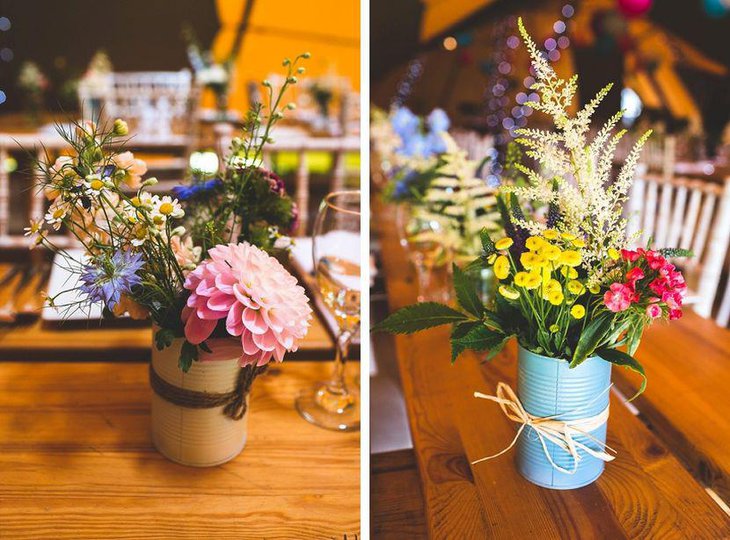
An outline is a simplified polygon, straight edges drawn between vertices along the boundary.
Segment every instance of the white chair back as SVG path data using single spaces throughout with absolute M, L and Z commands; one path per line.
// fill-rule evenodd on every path
M 730 238 L 730 177 L 721 185 L 697 179 L 682 177 L 665 178 L 657 175 L 647 175 L 645 166 L 638 168 L 638 173 L 633 185 L 626 211 L 628 220 L 627 231 L 629 238 L 636 236 L 634 245 L 645 246 L 651 238 L 656 248 L 675 247 L 692 250 L 695 257 L 682 263 L 689 278 L 690 291 L 695 293 L 695 309 L 702 317 L 710 317 L 723 270 Z M 696 289 L 692 291 L 692 283 L 696 281 Z
M 190 135 L 192 130 L 198 92 L 194 89 L 191 71 L 185 69 L 177 72 L 118 72 L 109 74 L 109 89 L 101 98 L 101 120 L 106 121 L 119 117 L 123 118 L 129 123 L 131 132 L 140 140 L 153 139 L 160 145 L 172 139 L 174 135 Z M 90 118 L 89 108 L 94 99 L 100 98 L 82 83 L 79 87 L 79 97 L 85 118 Z

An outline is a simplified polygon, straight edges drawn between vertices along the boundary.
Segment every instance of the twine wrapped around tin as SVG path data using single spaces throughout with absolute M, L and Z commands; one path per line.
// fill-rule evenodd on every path
M 161 351 L 153 349 L 150 371 L 150 383 L 153 391 L 151 404 L 152 440 L 158 451 L 169 459 L 182 464 L 201 467 L 212 466 L 227 462 L 237 456 L 245 446 L 246 439 L 250 389 L 252 381 L 265 368 L 249 368 L 241 369 L 239 361 L 240 355 L 240 343 L 233 340 L 209 340 L 214 356 L 202 355 L 201 360 L 194 362 L 186 374 L 178 366 L 179 354 L 183 339 L 176 339 L 171 346 Z
M 615 458 L 605 450 L 615 451 L 604 442 L 589 434 L 606 423 L 609 416 L 609 406 L 597 414 L 589 417 L 567 420 L 561 420 L 562 414 L 546 417 L 535 416 L 527 412 L 512 388 L 504 382 L 500 382 L 497 387 L 496 396 L 475 392 L 474 397 L 493 401 L 499 404 L 506 417 L 515 422 L 521 424 L 511 443 L 501 451 L 493 455 L 481 458 L 471 463 L 475 464 L 495 458 L 509 451 L 517 442 L 524 429 L 529 426 L 533 429 L 541 444 L 546 458 L 555 469 L 566 474 L 575 474 L 581 459 L 580 450 L 605 462 L 611 461 Z M 550 441 L 572 456 L 572 467 L 567 469 L 555 463 L 548 448 L 546 441 Z M 587 438 L 598 446 L 597 450 L 575 439 L 578 434 Z M 595 398 L 597 400 L 609 391 L 610 386 Z M 574 411 L 565 414 L 575 415 L 578 411 Z

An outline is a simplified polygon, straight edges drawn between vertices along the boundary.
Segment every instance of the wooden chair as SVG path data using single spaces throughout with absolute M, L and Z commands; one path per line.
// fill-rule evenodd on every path
M 675 247 L 692 250 L 695 256 L 687 261 L 681 261 L 687 278 L 689 290 L 686 303 L 693 303 L 695 311 L 703 317 L 710 317 L 725 264 L 730 236 L 730 177 L 722 185 L 685 177 L 666 178 L 647 174 L 645 166 L 640 166 L 629 199 L 626 210 L 628 222 L 627 233 L 630 238 L 638 234 L 634 243 L 638 246 L 645 246 L 651 237 L 656 248 Z M 724 300 L 720 312 L 727 313 L 730 300 Z

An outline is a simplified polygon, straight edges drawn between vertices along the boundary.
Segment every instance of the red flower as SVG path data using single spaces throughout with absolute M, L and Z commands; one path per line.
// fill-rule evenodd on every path
M 640 267 L 635 267 L 627 272 L 626 277 L 627 282 L 633 286 L 636 282 L 646 277 L 643 271 Z
M 622 259 L 632 262 L 634 262 L 639 259 L 640 254 L 636 251 L 622 249 L 621 252 Z
M 604 303 L 611 312 L 619 312 L 624 311 L 629 308 L 636 295 L 627 285 L 620 283 L 612 283 L 608 292 L 607 290 L 604 296 Z
M 658 318 L 662 315 L 662 311 L 661 307 L 657 304 L 651 304 L 647 306 L 646 310 L 647 316 L 648 316 L 652 319 L 654 319 Z

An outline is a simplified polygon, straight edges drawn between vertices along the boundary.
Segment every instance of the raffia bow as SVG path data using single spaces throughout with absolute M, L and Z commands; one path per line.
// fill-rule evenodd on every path
M 578 464 L 581 458 L 579 449 L 606 462 L 612 461 L 616 457 L 609 454 L 605 451 L 617 452 L 603 442 L 594 437 L 589 433 L 607 422 L 609 415 L 609 406 L 598 414 L 593 416 L 574 420 L 560 420 L 559 418 L 568 414 L 574 414 L 588 407 L 604 394 L 610 390 L 611 385 L 585 406 L 567 413 L 563 413 L 548 417 L 539 417 L 528 413 L 511 387 L 505 383 L 501 382 L 497 386 L 496 397 L 478 392 L 474 392 L 474 397 L 488 400 L 498 403 L 507 418 L 521 424 L 512 442 L 504 449 L 496 454 L 481 458 L 471 463 L 475 464 L 495 458 L 509 451 L 516 443 L 523 430 L 528 426 L 533 429 L 540 441 L 547 459 L 556 470 L 568 474 L 574 474 L 577 470 Z M 565 469 L 554 462 L 547 447 L 546 441 L 552 442 L 570 454 L 573 459 L 573 469 Z M 576 435 L 585 436 L 600 447 L 599 451 L 573 439 Z

